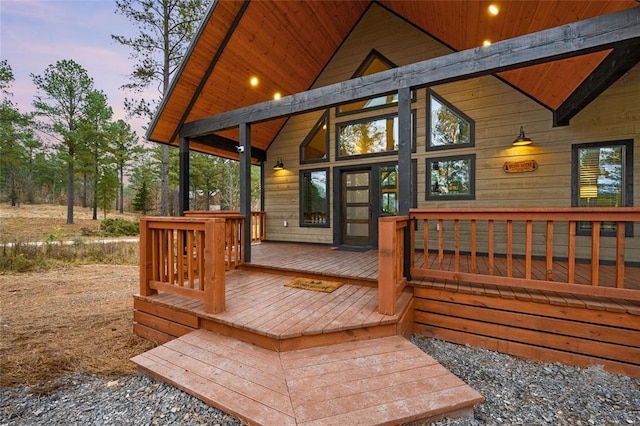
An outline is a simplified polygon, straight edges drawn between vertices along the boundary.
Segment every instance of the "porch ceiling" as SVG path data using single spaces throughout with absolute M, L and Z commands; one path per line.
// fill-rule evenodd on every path
M 185 60 L 147 133 L 147 138 L 155 142 L 178 144 L 178 131 L 184 123 L 272 99 L 274 92 L 280 92 L 283 96 L 308 90 L 362 15 L 373 2 L 369 0 L 336 1 L 249 1 L 218 0 L 214 2 Z M 457 51 L 479 46 L 486 38 L 494 42 L 638 6 L 634 0 L 586 1 L 549 0 L 539 1 L 495 1 L 500 8 L 499 16 L 491 17 L 487 12 L 488 1 L 415 1 L 381 0 L 375 1 Z M 616 75 L 637 63 L 638 53 L 614 55 L 607 51 L 500 73 L 499 77 L 556 113 L 562 110 L 566 121 L 615 79 Z M 238 156 L 228 148 L 238 138 L 236 128 L 218 133 L 216 137 L 195 141 L 191 148 L 231 158 Z M 261 123 L 252 127 L 252 146 L 261 150 L 267 150 L 286 120 L 279 119 Z M 248 82 L 253 75 L 261 81 L 255 89 Z

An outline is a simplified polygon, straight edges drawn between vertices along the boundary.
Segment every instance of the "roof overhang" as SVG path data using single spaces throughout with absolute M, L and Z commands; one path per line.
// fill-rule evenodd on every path
M 201 133 L 192 130 L 211 116 L 225 117 L 231 111 L 249 111 L 253 114 L 262 108 L 272 109 L 308 97 L 306 93 L 358 21 L 372 4 L 381 5 L 456 51 L 466 51 L 461 57 L 473 64 L 483 58 L 497 66 L 486 67 L 486 73 L 493 73 L 554 112 L 554 124 L 562 125 L 640 60 L 639 39 L 632 37 L 589 49 L 574 49 L 574 54 L 544 55 L 544 51 L 560 38 L 578 43 L 574 34 L 565 33 L 571 26 L 545 33 L 547 45 L 524 45 L 540 37 L 521 38 L 526 34 L 622 10 L 635 10 L 625 15 L 638 17 L 640 10 L 635 1 L 552 1 L 502 2 L 504 21 L 490 38 L 503 41 L 487 47 L 478 47 L 483 28 L 491 28 L 478 1 L 363 1 L 217 1 L 212 4 L 147 133 L 150 141 L 177 145 L 180 134 L 199 139 L 190 142 L 193 149 L 230 158 L 238 158 L 232 149 L 238 138 L 237 129 L 231 126 Z M 255 161 L 264 154 L 292 111 L 290 107 L 287 114 L 270 115 L 269 119 L 257 120 L 255 114 L 245 120 L 262 123 L 252 127 L 251 142 Z M 518 61 L 502 67 L 505 56 L 515 52 L 509 49 L 536 50 L 541 59 Z M 415 85 L 420 86 L 449 80 L 461 66 L 456 66 L 448 78 L 438 69 L 438 79 L 431 78 Z M 426 62 L 401 67 L 404 80 L 406 72 L 430 65 Z M 450 22 L 452 18 L 473 21 L 462 30 Z M 268 101 L 276 90 L 287 96 L 278 102 Z M 256 74 L 261 82 L 257 88 L 249 87 L 249 78 Z M 349 85 L 358 84 L 357 80 L 345 83 Z M 399 69 L 386 72 L 391 75 Z

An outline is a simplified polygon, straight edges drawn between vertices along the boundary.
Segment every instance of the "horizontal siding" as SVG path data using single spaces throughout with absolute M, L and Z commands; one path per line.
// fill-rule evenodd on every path
M 475 147 L 431 152 L 426 149 L 426 118 L 427 90 L 419 89 L 412 108 L 417 110 L 417 149 L 413 156 L 417 163 L 417 196 L 419 208 L 474 207 L 567 207 L 571 205 L 571 144 L 634 138 L 634 206 L 640 204 L 640 82 L 640 64 L 630 71 L 572 119 L 569 126 L 553 127 L 552 112 L 495 77 L 487 76 L 431 87 L 435 92 L 474 120 L 476 126 Z M 331 202 L 331 228 L 299 228 L 298 170 L 320 167 L 333 167 L 394 161 L 394 156 L 335 161 L 335 124 L 365 116 L 374 116 L 389 110 L 335 117 L 335 109 L 330 109 L 330 163 L 299 165 L 299 146 L 321 115 L 322 111 L 291 117 L 268 152 L 269 160 L 265 176 L 265 209 L 267 213 L 267 238 L 272 240 L 332 243 L 333 239 L 333 196 Z M 350 34 L 315 83 L 315 88 L 350 78 L 371 50 L 375 49 L 397 65 L 404 65 L 450 53 L 447 48 L 379 6 L 373 5 Z M 476 200 L 454 201 L 425 201 L 426 159 L 444 156 L 476 154 Z M 539 166 L 535 172 L 506 174 L 502 169 L 504 162 L 535 159 Z M 636 225 L 634 239 L 627 239 L 627 259 L 640 262 L 640 225 Z M 519 132 L 520 125 L 534 142 L 532 146 L 515 148 L 510 145 Z M 589 240 L 579 239 L 578 256 L 589 256 Z M 270 168 L 277 158 L 283 159 L 287 170 L 275 173 Z M 603 258 L 611 257 L 611 240 L 605 237 L 603 241 Z M 560 224 L 555 232 L 559 243 L 566 234 Z M 335 187 L 330 173 L 331 193 Z M 288 221 L 288 227 L 283 226 L 284 220 Z

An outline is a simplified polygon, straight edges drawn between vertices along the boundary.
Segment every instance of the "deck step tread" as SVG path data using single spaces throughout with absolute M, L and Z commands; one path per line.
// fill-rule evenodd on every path
M 397 336 L 282 352 L 275 352 L 201 329 L 132 358 L 140 370 L 169 383 L 251 424 L 268 425 L 361 424 L 365 425 L 398 424 L 416 420 L 441 418 L 447 416 L 473 415 L 473 405 L 483 401 L 482 396 L 404 338 Z

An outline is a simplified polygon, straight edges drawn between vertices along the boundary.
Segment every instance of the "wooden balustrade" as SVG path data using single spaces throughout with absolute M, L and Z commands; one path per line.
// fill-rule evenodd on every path
M 264 240 L 266 235 L 266 212 L 262 211 L 251 211 L 251 241 L 255 243 Z M 218 210 L 216 211 L 185 211 L 184 213 L 185 217 L 215 217 L 234 218 L 241 217 L 239 211 L 231 210 Z
M 140 295 L 147 296 L 163 291 L 205 301 L 206 312 L 213 313 L 223 312 L 225 308 L 225 279 L 226 247 L 225 240 L 228 229 L 225 218 L 145 217 L 140 220 Z
M 422 244 L 424 248 L 423 265 L 419 268 L 414 264 L 415 258 L 411 256 L 411 277 L 458 280 L 463 282 L 489 284 L 603 297 L 632 300 L 640 300 L 640 289 L 625 287 L 625 229 L 628 223 L 640 222 L 640 208 L 628 207 L 624 208 L 591 208 L 441 209 L 411 209 L 410 218 L 422 222 Z M 590 261 L 590 277 L 581 277 L 582 283 L 577 283 L 576 261 Z M 611 282 L 602 282 L 600 273 L 605 263 L 615 264 L 615 275 Z M 615 236 L 601 236 L 601 223 L 613 224 Z M 584 235 L 577 235 L 578 224 L 583 222 L 591 223 L 591 231 Z M 534 258 L 544 261 L 544 271 L 540 274 L 532 267 Z M 497 256 L 506 257 L 506 270 L 497 272 Z M 560 258 L 567 271 L 554 270 L 554 262 Z M 524 259 L 524 270 L 515 270 L 514 259 Z M 454 254 L 451 264 L 445 264 L 445 252 Z M 577 257 L 578 249 L 588 253 L 582 260 Z M 635 236 L 633 251 L 637 254 L 640 250 Z M 411 239 L 415 242 L 415 232 L 412 225 Z M 605 251 L 611 253 L 606 260 L 603 255 Z M 430 232 L 436 232 L 436 238 L 430 237 Z M 514 231 L 516 225 L 522 229 L 518 232 Z M 534 225 L 541 231 L 535 234 Z M 499 241 L 501 252 L 496 249 Z M 460 229 L 465 225 L 464 235 Z M 637 274 L 638 269 L 634 268 L 633 274 Z M 482 223 L 482 231 L 477 230 Z M 638 263 L 640 259 L 631 259 Z M 486 247 L 486 253 L 481 246 Z
M 397 296 L 400 292 L 405 287 L 407 280 L 403 273 L 404 269 L 404 231 L 410 221 L 408 216 L 395 216 L 391 217 L 380 217 L 379 222 L 378 271 L 379 313 L 385 315 L 395 315 Z
M 265 240 L 266 234 L 266 212 L 262 211 L 251 211 L 251 242 L 257 242 Z

